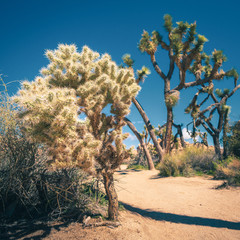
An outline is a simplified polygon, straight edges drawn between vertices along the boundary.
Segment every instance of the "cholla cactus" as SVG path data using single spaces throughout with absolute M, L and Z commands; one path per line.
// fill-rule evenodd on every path
M 50 61 L 49 65 L 41 70 L 42 76 L 37 76 L 33 82 L 24 81 L 18 95 L 14 100 L 23 108 L 21 116 L 25 123 L 26 129 L 33 138 L 48 145 L 50 149 L 50 153 L 53 157 L 53 165 L 59 167 L 78 166 L 87 169 L 94 169 L 93 166 L 97 167 L 104 177 L 105 186 L 109 199 L 109 216 L 112 220 L 117 218 L 117 199 L 113 184 L 113 174 L 115 170 L 128 154 L 122 142 L 128 135 L 122 134 L 123 118 L 128 114 L 132 98 L 136 96 L 140 88 L 135 81 L 132 71 L 125 69 L 120 69 L 107 53 L 101 56 L 84 45 L 82 52 L 78 53 L 75 45 L 66 45 L 60 44 L 57 50 L 53 51 L 47 50 L 46 55 Z M 110 106 L 110 113 L 104 110 L 106 106 Z

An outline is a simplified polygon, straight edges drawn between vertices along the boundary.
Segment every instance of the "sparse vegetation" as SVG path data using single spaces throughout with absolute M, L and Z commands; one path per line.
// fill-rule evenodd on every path
M 196 147 L 198 146 L 188 146 L 182 150 L 166 155 L 162 163 L 157 166 L 160 172 L 160 176 L 166 177 L 169 176 L 190 176 L 196 174 L 198 175 L 202 173 L 205 174 L 213 174 L 216 169 L 216 165 L 217 159 L 215 155 L 213 150 L 206 148 L 202 146 Z
M 221 163 L 216 166 L 216 170 L 215 175 L 214 174 L 215 179 L 220 179 L 225 180 L 227 181 L 227 185 L 240 186 L 240 159 L 239 159 L 235 157 L 228 157 L 225 161 Z
M 232 154 L 239 158 L 240 156 L 240 121 L 239 121 L 235 123 L 230 128 L 230 134 L 226 139 L 230 154 Z
M 148 167 L 146 165 L 136 164 L 130 164 L 128 167 L 128 169 L 141 170 L 148 170 Z
M 103 214 L 106 210 L 106 197 L 100 189 L 99 184 L 99 179 L 89 178 L 89 176 L 81 170 L 76 168 L 70 168 L 57 170 L 53 170 L 49 165 L 50 158 L 46 147 L 30 140 L 26 134 L 21 121 L 17 120 L 16 116 L 18 111 L 12 103 L 5 88 L 1 95 L 0 108 L 1 117 L 0 126 L 0 217 L 1 221 L 11 220 L 21 218 L 33 218 L 41 216 L 47 216 L 51 218 L 66 217 L 80 219 L 85 214 L 91 215 L 96 214 Z

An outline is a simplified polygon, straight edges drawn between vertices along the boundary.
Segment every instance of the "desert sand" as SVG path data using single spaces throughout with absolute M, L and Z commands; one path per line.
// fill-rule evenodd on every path
M 118 173 L 118 189 L 119 199 L 131 213 L 123 213 L 131 215 L 133 219 L 138 216 L 135 220 L 140 222 L 139 229 L 142 239 L 240 239 L 240 189 L 233 188 L 229 189 L 215 189 L 223 182 L 201 177 L 195 177 L 189 178 L 181 177 L 159 178 L 156 171 L 123 171 Z
M 101 240 L 110 239 L 135 240 L 142 239 L 146 240 L 177 239 L 215 239 L 220 240 L 233 239 L 240 239 L 240 188 L 220 189 L 215 189 L 223 182 L 214 180 L 209 177 L 195 177 L 187 178 L 181 177 L 159 178 L 156 171 L 144 171 L 123 170 L 116 172 L 116 187 L 118 192 L 119 200 L 124 206 L 126 210 L 120 212 L 120 218 L 121 226 L 112 229 L 108 227 L 87 228 L 83 229 L 81 223 L 69 223 L 71 224 L 56 223 L 44 228 L 43 226 L 35 224 L 35 229 L 16 232 L 9 239 L 74 239 Z

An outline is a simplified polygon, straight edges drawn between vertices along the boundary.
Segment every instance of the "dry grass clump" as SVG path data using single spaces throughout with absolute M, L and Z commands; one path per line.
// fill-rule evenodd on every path
M 50 168 L 48 163 L 50 159 L 48 155 L 48 150 L 45 146 L 31 141 L 27 135 L 22 123 L 17 118 L 17 109 L 12 103 L 5 89 L 0 96 L 0 222 L 15 220 L 15 219 L 28 217 L 33 218 L 41 216 L 47 216 L 52 218 L 65 217 L 80 217 L 84 214 L 97 214 L 102 210 L 99 204 L 104 202 L 105 195 L 99 191 L 98 182 L 93 179 L 88 177 L 86 173 L 76 168 L 63 169 L 54 171 Z
M 189 146 L 187 147 L 181 151 L 177 151 L 173 153 L 169 154 L 165 156 L 163 161 L 157 166 L 160 172 L 160 176 L 165 176 L 163 177 L 172 176 L 190 176 L 197 173 L 198 174 L 202 174 L 207 173 L 205 174 L 213 173 L 215 169 L 215 164 L 216 160 L 217 160 L 213 150 L 200 146 Z
M 225 161 L 217 165 L 216 170 L 214 177 L 217 179 L 226 179 L 228 185 L 233 185 L 240 186 L 240 159 L 239 159 L 235 157 L 230 157 Z
M 3 221 L 8 220 L 8 221 L 20 218 L 33 218 L 41 216 L 47 216 L 53 218 L 78 218 L 80 221 L 84 214 L 90 215 L 103 213 L 104 209 L 100 205 L 103 201 L 105 195 L 100 192 L 97 182 L 93 178 L 89 178 L 82 170 L 75 168 L 62 169 L 53 171 L 48 165 L 48 156 L 45 148 L 35 143 L 30 142 L 21 131 L 12 129 L 1 135 L 0 156 L 0 219 Z

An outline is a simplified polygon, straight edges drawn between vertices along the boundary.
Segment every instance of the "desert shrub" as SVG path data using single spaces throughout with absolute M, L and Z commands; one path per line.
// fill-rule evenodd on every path
M 21 123 L 15 119 L 17 112 L 14 105 L 11 103 L 10 98 L 7 93 L 7 89 L 2 79 L 0 79 L 4 87 L 0 97 L 0 213 L 1 217 L 7 217 L 9 218 L 16 215 L 21 212 L 30 213 L 35 207 L 36 199 L 37 197 L 33 182 L 44 170 L 43 163 L 46 159 L 42 148 L 35 143 L 31 143 L 21 129 Z
M 42 183 L 41 183 L 44 187 L 45 204 L 43 205 L 48 209 L 48 213 L 51 217 L 78 218 L 78 219 L 82 217 L 86 214 L 91 215 L 105 215 L 107 202 L 106 199 L 106 195 L 99 189 L 101 189 L 99 185 L 102 182 L 97 178 L 89 177 L 86 173 L 78 168 L 70 168 L 66 169 L 62 169 L 54 171 L 47 171 L 42 177 Z
M 217 179 L 227 180 L 228 185 L 235 185 L 239 186 L 240 184 L 240 159 L 239 159 L 235 157 L 228 157 L 225 161 L 216 165 L 216 171 L 214 176 L 216 180 Z
M 178 176 L 179 174 L 178 166 L 177 166 L 176 162 L 172 160 L 171 156 L 169 155 L 170 156 L 165 156 L 164 160 L 162 162 L 158 167 L 160 171 L 159 175 L 163 177 L 174 176 Z
M 190 176 L 192 173 L 192 167 L 191 169 L 190 164 L 187 163 L 186 159 L 181 156 L 182 157 L 178 157 L 172 154 L 167 154 L 166 156 L 165 154 L 163 161 L 156 167 L 158 168 L 160 172 L 159 175 L 164 177 L 173 176 Z
M 227 142 L 228 140 L 229 150 L 230 154 L 232 154 L 238 157 L 240 157 L 240 121 L 236 122 L 232 127 L 231 125 L 231 133 L 229 137 L 228 135 Z
M 27 212 L 31 211 L 30 205 L 34 207 L 36 200 L 36 190 L 33 186 L 33 182 L 35 178 L 43 172 L 43 165 L 41 161 L 44 161 L 40 149 L 38 150 L 37 146 L 27 141 L 24 135 L 17 133 L 13 130 L 9 130 L 5 135 L 1 135 L 0 157 L 0 194 L 1 200 L 0 204 L 1 213 L 7 217 L 10 217 L 17 213 L 17 209 L 22 211 L 24 208 L 26 213 Z
M 185 158 L 188 164 L 190 164 L 191 167 L 194 171 L 206 173 L 213 173 L 215 170 L 215 164 L 217 161 L 218 160 L 213 149 L 209 148 L 205 148 L 204 146 L 190 146 L 183 150 L 183 158 Z
M 88 175 L 79 169 L 75 168 L 63 169 L 53 171 L 47 164 L 48 160 L 48 156 L 44 148 L 28 142 L 23 136 L 14 139 L 14 145 L 8 137 L 8 146 L 4 145 L 4 150 L 5 154 L 1 154 L 0 179 L 0 217 L 4 218 L 13 219 L 27 217 L 33 218 L 41 215 L 49 216 L 53 218 L 64 217 L 78 217 L 82 214 L 103 214 L 104 210 L 99 204 L 105 195 L 100 191 L 98 185 L 92 183 L 94 178 L 89 179 Z M 14 149 L 13 153 L 10 149 Z
M 20 121 L 16 120 L 17 112 L 5 90 L 0 96 L 0 220 L 4 221 L 27 217 L 48 216 L 55 218 L 58 217 L 78 217 L 82 214 L 95 214 L 102 213 L 99 204 L 105 195 L 99 189 L 98 185 L 95 180 L 79 169 L 73 168 L 54 170 L 49 166 L 50 159 L 48 156 L 48 149 L 44 146 L 31 141 L 24 130 Z
M 63 169 L 54 171 L 49 167 L 47 163 L 49 159 L 46 151 L 43 146 L 30 142 L 23 133 L 16 132 L 12 130 L 1 136 L 0 157 L 0 207 L 1 217 L 9 218 L 28 217 L 34 217 L 38 215 L 46 214 L 53 217 L 68 215 L 72 212 L 76 214 L 81 212 L 88 211 L 94 207 L 89 205 L 93 202 L 92 194 L 86 193 L 85 189 L 90 185 L 87 175 L 79 169 Z
M 85 172 L 77 168 L 73 168 L 53 170 L 48 164 L 49 160 L 47 149 L 37 143 L 33 143 L 28 140 L 25 134 L 20 131 L 9 130 L 5 135 L 1 135 L 0 156 L 0 218 L 15 219 L 19 217 L 29 217 L 33 218 L 41 215 L 49 216 L 53 218 L 64 217 L 78 217 L 86 213 L 90 215 L 95 214 L 104 214 L 105 208 L 100 205 L 105 203 L 105 195 L 100 190 L 98 178 L 89 177 Z
M 185 176 L 189 176 L 200 172 L 210 174 L 208 173 L 213 173 L 215 169 L 215 163 L 217 160 L 216 158 L 213 150 L 207 149 L 201 146 L 189 146 L 184 149 L 180 151 L 176 151 L 176 150 L 170 154 L 165 155 L 163 161 L 156 167 L 158 168 L 160 172 L 160 176 L 180 176 L 178 175 Z

